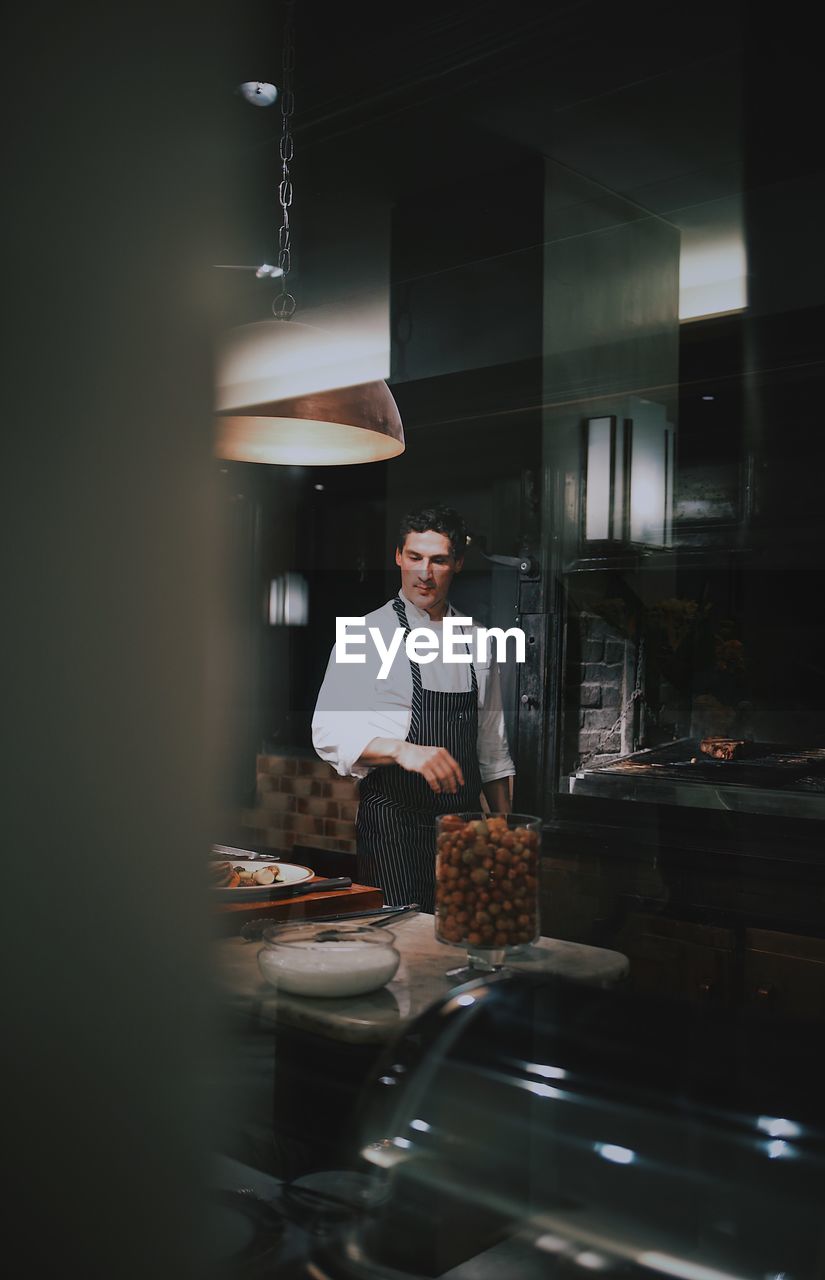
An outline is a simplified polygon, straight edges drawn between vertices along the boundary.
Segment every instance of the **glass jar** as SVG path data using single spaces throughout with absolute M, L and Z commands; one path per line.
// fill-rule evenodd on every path
M 540 935 L 538 862 L 541 836 L 541 819 L 532 815 L 468 813 L 440 815 L 436 820 L 435 935 L 440 942 L 465 946 L 472 963 L 477 956 L 479 969 L 501 965 L 507 953 L 535 942 Z
M 331 926 L 319 923 L 296 926 L 271 926 L 264 931 L 262 947 L 258 955 L 258 965 L 263 976 L 271 985 L 291 994 L 315 997 L 350 997 L 377 990 L 393 978 L 400 964 L 400 956 L 394 945 L 395 935 L 386 928 L 344 923 Z

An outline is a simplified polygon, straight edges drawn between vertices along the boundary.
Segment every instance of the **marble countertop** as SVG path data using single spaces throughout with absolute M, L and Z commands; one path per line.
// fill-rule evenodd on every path
M 467 960 L 463 948 L 442 944 L 435 939 L 433 915 L 422 913 L 402 919 L 391 927 L 402 959 L 394 980 L 375 993 L 355 997 L 323 998 L 290 995 L 276 990 L 262 978 L 257 962 L 260 943 L 248 943 L 236 936 L 216 943 L 215 985 L 222 1000 L 264 1025 L 288 1026 L 337 1041 L 366 1044 L 382 1044 L 393 1038 L 404 1026 L 457 985 L 446 973 Z M 508 970 L 551 973 L 591 985 L 610 986 L 622 980 L 629 971 L 628 958 L 617 952 L 578 943 L 543 938 L 533 947 L 506 962 Z

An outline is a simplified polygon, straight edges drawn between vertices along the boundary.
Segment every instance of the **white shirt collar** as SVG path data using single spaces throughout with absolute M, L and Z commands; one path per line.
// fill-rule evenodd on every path
M 398 592 L 398 597 L 403 601 L 408 620 L 413 626 L 431 625 L 440 625 L 432 623 L 427 612 L 421 609 L 410 601 L 400 588 Z M 448 606 L 445 612 L 445 616 L 455 614 L 452 607 L 448 602 Z

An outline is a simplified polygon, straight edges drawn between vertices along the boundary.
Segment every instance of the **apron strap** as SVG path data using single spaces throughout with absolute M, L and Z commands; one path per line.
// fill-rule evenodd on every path
M 404 643 L 406 641 L 411 629 L 408 620 L 404 603 L 397 595 L 393 601 L 393 607 L 400 624 L 404 629 Z M 410 664 L 413 683 L 414 699 L 416 694 L 420 695 L 422 687 L 420 667 L 419 663 L 410 660 Z M 471 660 L 470 666 L 471 680 L 471 691 L 478 697 L 478 683 L 474 664 Z
M 393 606 L 400 623 L 404 630 L 404 641 L 405 645 L 411 629 L 407 617 L 405 607 L 400 597 L 396 597 L 393 602 Z M 410 665 L 413 683 L 414 693 L 420 694 L 422 688 L 420 666 L 417 662 L 410 661 Z
M 420 739 L 421 733 L 422 711 L 422 687 L 420 667 L 418 663 L 410 662 L 412 681 L 412 694 L 410 720 L 410 726 L 408 731 L 407 740 L 417 743 Z M 400 597 L 396 597 L 393 602 L 393 607 L 400 624 L 404 630 L 404 644 L 410 632 L 410 628 L 404 605 Z

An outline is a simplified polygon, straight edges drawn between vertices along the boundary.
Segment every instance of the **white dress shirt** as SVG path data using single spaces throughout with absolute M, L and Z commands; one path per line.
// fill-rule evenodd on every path
M 312 721 L 313 743 L 318 754 L 343 776 L 366 777 L 371 768 L 355 764 L 374 737 L 406 740 L 410 726 L 413 685 L 410 661 L 402 643 L 385 679 L 377 679 L 382 660 L 367 631 L 366 645 L 356 651 L 365 653 L 365 664 L 344 664 L 337 662 L 337 645 L 333 648 Z M 478 725 L 477 750 L 482 783 L 515 775 L 515 769 L 509 751 L 503 713 L 498 667 L 487 651 L 480 660 L 477 655 L 476 626 L 463 628 L 473 634 L 472 652 L 478 687 Z M 445 663 L 439 654 L 433 662 L 419 664 L 423 689 L 444 692 L 467 692 L 472 688 L 470 666 L 466 663 Z M 365 618 L 365 628 L 378 627 L 387 646 L 399 626 L 392 599 Z M 411 628 L 428 627 L 438 636 L 442 627 L 400 593 Z M 461 616 L 451 606 L 447 612 L 452 616 Z

